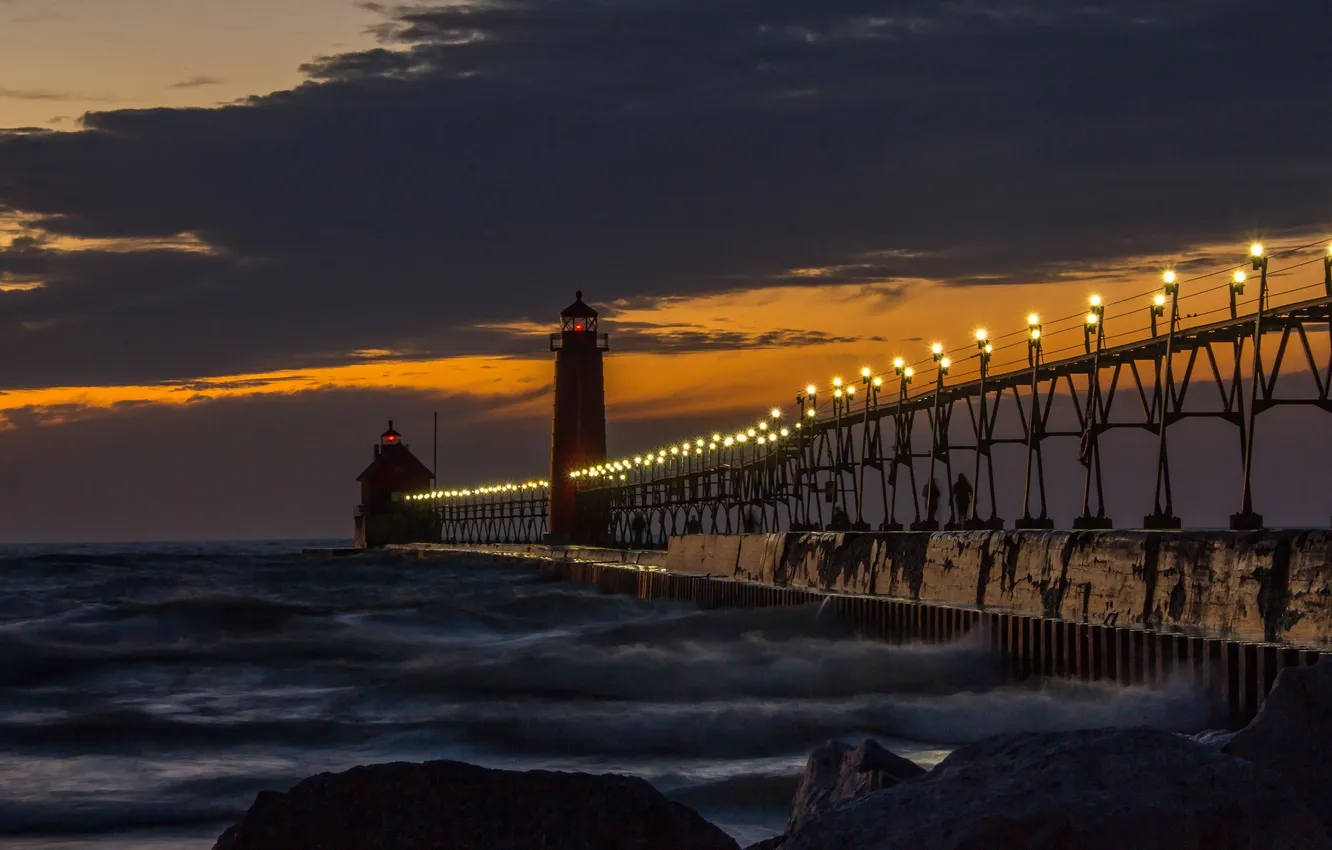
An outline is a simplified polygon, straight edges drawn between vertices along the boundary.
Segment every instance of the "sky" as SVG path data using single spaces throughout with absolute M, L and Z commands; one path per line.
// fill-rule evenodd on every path
M 1254 238 L 1281 249 L 1309 246 L 1288 264 L 1316 255 L 1332 234 L 1332 115 L 1325 103 L 1332 72 L 1324 59 L 1332 9 L 1320 0 L 1090 0 L 765 0 L 451 0 L 400 5 L 337 0 L 0 0 L 0 541 L 349 537 L 358 474 L 389 417 L 430 465 L 432 412 L 440 413 L 439 476 L 444 487 L 541 476 L 548 468 L 551 363 L 546 338 L 577 288 L 601 311 L 614 353 L 606 363 L 610 445 L 617 454 L 743 423 L 812 382 L 925 355 L 933 340 L 964 350 L 975 328 L 1020 331 L 1029 312 L 1075 317 L 1093 292 L 1125 303 L 1105 319 L 1115 340 L 1142 331 L 1145 300 L 1165 267 L 1195 276 L 1235 265 Z M 1332 503 L 1284 447 L 1326 444 L 1326 419 L 1293 417 L 1275 423 L 1259 492 L 1273 518 L 1326 522 Z M 1275 301 L 1294 300 L 1319 270 L 1273 275 Z M 1199 436 L 1208 451 L 1234 453 L 1233 431 Z

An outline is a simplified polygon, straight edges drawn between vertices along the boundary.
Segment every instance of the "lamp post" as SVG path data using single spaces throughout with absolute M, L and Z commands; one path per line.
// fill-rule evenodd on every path
M 939 443 L 939 411 L 945 376 L 948 372 L 951 365 L 950 359 L 945 355 L 942 344 L 936 342 L 931 349 L 932 358 L 937 365 L 935 389 L 931 405 L 931 442 L 925 498 L 926 518 L 915 523 L 915 530 L 938 531 L 939 524 L 930 506 L 936 505 L 938 495 L 935 484 L 935 467 Z
M 896 518 L 896 507 L 898 487 L 898 469 L 903 456 L 902 448 L 905 436 L 905 403 L 908 397 L 909 386 L 914 376 L 914 369 L 906 365 L 903 358 L 898 357 L 893 360 L 894 370 L 899 379 L 899 395 L 897 407 L 894 417 L 895 437 L 890 479 L 892 487 L 888 518 L 884 525 L 885 531 L 900 531 L 904 527 Z M 906 442 L 906 456 L 913 502 L 915 498 L 915 487 L 914 468 L 909 441 Z
M 1229 299 L 1229 308 L 1231 319 L 1238 319 L 1237 296 L 1244 294 L 1247 277 L 1246 273 L 1242 270 L 1238 270 L 1233 273 L 1231 284 L 1228 289 Z
M 1169 421 L 1169 409 L 1173 393 L 1173 344 L 1178 317 L 1179 284 L 1174 270 L 1163 273 L 1163 292 L 1154 297 L 1151 309 L 1153 332 L 1156 336 L 1156 319 L 1164 315 L 1167 297 L 1170 304 L 1170 315 L 1162 366 L 1158 362 L 1157 375 L 1157 403 L 1159 419 L 1158 446 L 1153 513 L 1143 517 L 1144 529 L 1177 529 L 1181 527 L 1181 520 L 1173 514 L 1173 502 L 1168 459 L 1167 428 Z
M 770 495 L 773 508 L 773 532 L 780 529 L 779 495 L 785 502 L 787 497 L 784 491 L 779 494 L 778 483 L 781 479 L 777 471 L 782 467 L 783 459 L 778 442 L 778 436 L 782 412 L 780 408 L 775 407 L 769 410 L 769 420 L 772 424 L 767 433 L 769 450 L 768 491 Z
M 803 517 L 797 530 L 812 530 L 813 526 L 810 519 L 810 513 L 806 495 L 802 487 L 805 471 L 805 435 L 803 425 L 807 418 L 812 419 L 816 416 L 817 398 L 817 386 L 810 384 L 796 396 L 800 419 L 797 423 L 798 434 L 796 442 L 797 460 L 795 478 L 795 490 L 796 502 L 799 507 L 799 514 Z M 806 401 L 810 405 L 806 409 Z
M 1251 482 L 1251 475 L 1259 386 L 1262 379 L 1261 338 L 1263 313 L 1266 306 L 1268 262 L 1268 256 L 1262 244 L 1255 243 L 1249 247 L 1253 270 L 1260 272 L 1259 286 L 1254 321 L 1252 366 L 1247 426 L 1244 433 L 1241 508 L 1239 512 L 1231 516 L 1230 525 L 1233 530 L 1255 530 L 1263 527 L 1263 517 L 1253 510 Z
M 979 407 L 976 433 L 977 443 L 974 461 L 971 502 L 964 526 L 969 529 L 980 529 L 988 527 L 991 523 L 980 521 L 978 513 L 981 460 L 982 454 L 988 454 L 991 449 L 986 435 L 988 431 L 987 400 L 986 384 L 989 364 L 993 351 L 993 347 L 986 330 L 978 329 L 975 333 L 979 366 Z M 991 513 L 994 509 L 993 475 L 988 476 L 991 489 Z
M 852 476 L 852 493 L 854 500 L 854 508 L 858 518 L 861 513 L 861 496 L 856 480 L 856 469 L 852 462 L 853 444 L 851 433 L 854 423 L 852 419 L 854 399 L 857 390 L 854 384 L 848 383 L 845 387 L 844 413 L 848 416 L 847 431 L 844 439 L 839 430 L 838 437 L 842 444 L 843 469 Z M 842 504 L 845 511 L 847 507 L 843 490 Z M 842 470 L 838 470 L 838 482 L 840 488 Z
M 1088 375 L 1089 379 L 1087 406 L 1084 417 L 1084 432 L 1082 450 L 1082 459 L 1086 468 L 1082 501 L 1082 512 L 1074 521 L 1074 529 L 1109 529 L 1114 524 L 1105 516 L 1104 507 L 1103 479 L 1099 455 L 1099 439 L 1098 422 L 1100 410 L 1099 363 L 1104 344 L 1105 307 L 1099 295 L 1092 295 L 1089 301 L 1089 310 L 1084 321 L 1084 335 L 1091 349 L 1090 340 L 1094 335 L 1095 343 Z M 1094 516 L 1090 510 L 1091 481 L 1094 474 L 1097 482 L 1097 511 Z
M 835 505 L 829 527 L 840 524 L 837 518 L 837 509 L 840 508 L 842 513 L 846 514 L 845 496 L 841 479 L 843 464 L 842 418 L 845 406 L 845 395 L 842 378 L 836 376 L 833 380 L 832 402 L 833 412 L 833 446 L 830 459 L 831 465 L 831 474 L 830 481 L 834 488 L 830 501 Z
M 1323 256 L 1325 295 L 1332 298 L 1332 245 L 1329 245 L 1327 253 Z
M 1028 427 L 1027 452 L 1024 480 L 1023 516 L 1015 521 L 1015 529 L 1053 529 L 1053 521 L 1047 517 L 1043 478 L 1043 463 L 1041 459 L 1037 434 L 1043 427 L 1040 421 L 1039 400 L 1039 370 L 1043 346 L 1043 329 L 1038 315 L 1031 313 L 1028 317 L 1027 353 L 1031 371 L 1030 386 L 1032 398 Z M 1033 518 L 1030 512 L 1031 483 L 1033 459 L 1036 463 L 1041 496 L 1041 517 Z
M 862 440 L 857 479 L 857 514 L 853 529 L 859 531 L 869 530 L 869 526 L 864 520 L 863 511 L 865 469 L 870 448 L 870 410 L 872 403 L 877 409 L 877 397 L 882 384 L 882 379 L 874 376 L 872 369 L 867 366 L 861 369 L 861 375 L 865 390 L 864 411 L 862 426 Z

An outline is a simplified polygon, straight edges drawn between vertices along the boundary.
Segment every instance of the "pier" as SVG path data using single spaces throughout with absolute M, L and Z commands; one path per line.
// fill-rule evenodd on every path
M 823 604 L 860 636 L 891 641 L 951 641 L 975 634 L 998 653 L 1012 678 L 1063 677 L 1128 685 L 1187 680 L 1211 695 L 1220 723 L 1239 724 L 1254 716 L 1282 667 L 1312 664 L 1332 648 L 1332 530 L 1275 530 L 1259 510 L 1252 484 L 1255 473 L 1287 447 L 1262 437 L 1261 425 L 1275 409 L 1304 408 L 1324 431 L 1332 408 L 1332 249 L 1308 259 L 1309 245 L 1277 252 L 1255 242 L 1238 265 L 1185 278 L 1167 269 L 1157 290 L 1109 302 L 1091 295 L 1086 314 L 1047 319 L 1031 313 L 1024 328 L 995 336 L 980 328 L 963 350 L 934 343 L 919 361 L 901 357 L 795 390 L 789 402 L 737 427 L 686 435 L 666 445 L 615 456 L 608 452 L 603 366 L 611 341 L 580 291 L 549 339 L 556 363 L 550 472 L 521 482 L 445 488 L 419 463 L 417 490 L 362 477 L 363 503 L 357 530 L 427 557 L 456 553 L 533 561 L 544 574 L 642 598 L 691 601 L 709 607 Z M 1184 530 L 1179 481 L 1213 482 L 1220 464 L 1230 465 L 1237 485 L 1227 530 Z M 1186 465 L 1171 457 L 1181 423 L 1200 419 L 1234 429 L 1236 451 Z M 1136 494 L 1128 519 L 1108 516 L 1106 469 L 1122 473 L 1114 486 Z M 1313 469 L 1296 487 L 1325 500 L 1327 471 Z M 376 454 L 406 451 L 391 426 Z M 1321 265 L 1321 276 L 1295 273 Z

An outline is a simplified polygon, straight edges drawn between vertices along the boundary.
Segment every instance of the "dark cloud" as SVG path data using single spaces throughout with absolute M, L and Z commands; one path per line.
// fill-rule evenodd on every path
M 581 286 L 595 300 L 662 297 L 791 282 L 791 269 L 835 269 L 801 283 L 892 281 L 925 277 L 990 284 L 1074 271 L 1144 253 L 1324 222 L 1332 169 L 1325 143 L 1332 119 L 1313 97 L 1332 77 L 1321 58 L 1332 11 L 1322 0 L 1286 0 L 1278 11 L 1256 0 L 995 1 L 791 0 L 744 4 L 714 0 L 481 0 L 382 9 L 381 48 L 311 61 L 307 85 L 222 108 L 89 113 L 80 132 L 0 136 L 0 205 L 34 215 L 52 233 L 125 239 L 194 234 L 217 250 L 184 258 L 167 251 L 0 259 L 53 278 L 43 289 L 0 295 L 0 357 L 13 381 L 26 384 L 155 379 L 299 365 L 373 347 L 433 354 L 520 349 L 533 341 L 471 330 L 473 324 L 546 320 Z
M 20 89 L 0 87 L 0 100 L 6 99 L 32 101 L 42 101 L 115 103 L 123 100 L 114 94 L 40 89 Z
M 221 85 L 225 83 L 224 79 L 212 76 L 203 75 L 199 75 L 171 84 L 170 88 L 177 89 L 191 89 Z

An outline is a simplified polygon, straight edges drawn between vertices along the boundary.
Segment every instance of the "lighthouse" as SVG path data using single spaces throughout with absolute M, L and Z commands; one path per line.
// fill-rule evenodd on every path
M 411 451 L 390 419 L 387 427 L 374 447 L 373 460 L 357 478 L 361 491 L 361 501 L 354 519 L 355 544 L 357 548 L 377 548 L 385 545 L 418 542 L 438 542 L 440 535 L 438 519 L 433 512 L 412 507 L 404 498 L 407 494 L 426 490 L 431 487 L 435 475 Z
M 558 545 L 573 542 L 592 542 L 583 538 L 599 536 L 605 529 L 579 528 L 583 523 L 596 524 L 595 517 L 585 517 L 575 510 L 575 485 L 569 474 L 573 470 L 603 461 L 606 456 L 606 425 L 603 370 L 603 354 L 609 349 L 608 334 L 598 332 L 598 313 L 583 301 L 583 293 L 578 291 L 574 302 L 562 311 L 560 332 L 550 335 L 550 346 L 555 355 L 555 384 L 550 482 L 550 509 L 547 542 Z

